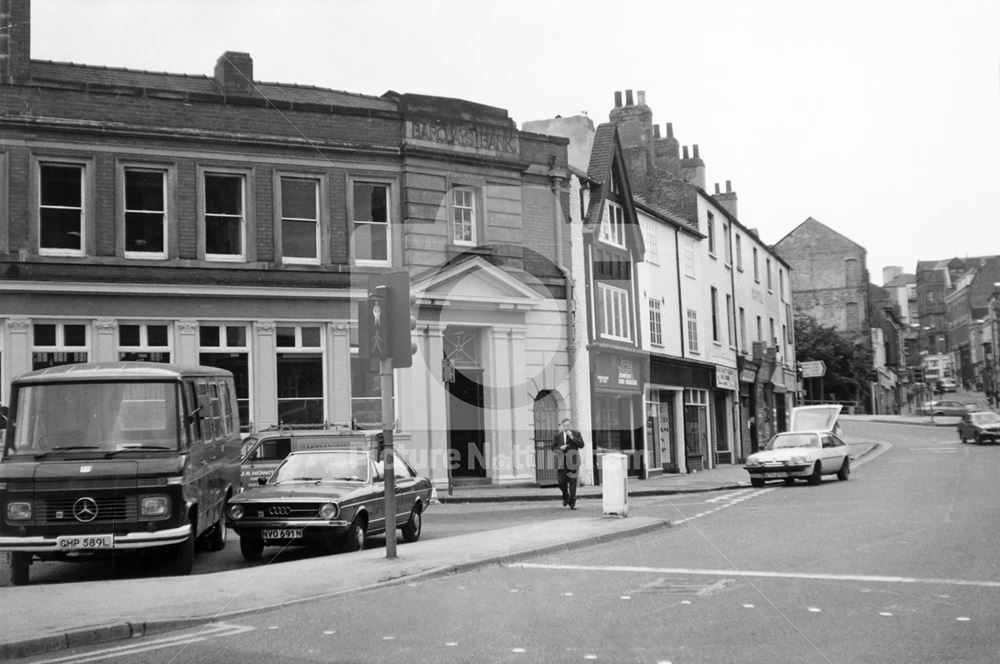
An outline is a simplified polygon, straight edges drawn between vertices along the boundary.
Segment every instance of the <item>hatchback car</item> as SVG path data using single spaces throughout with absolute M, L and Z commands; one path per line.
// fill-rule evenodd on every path
M 957 425 L 958 433 L 961 440 L 964 444 L 970 440 L 978 444 L 988 440 L 992 442 L 1000 441 L 1000 414 L 990 411 L 967 413 Z
M 974 409 L 974 407 L 952 400 L 941 400 L 937 401 L 933 401 L 923 404 L 919 412 L 923 415 L 940 416 L 963 417 Z
M 835 405 L 809 406 L 792 409 L 792 430 L 778 433 L 769 441 L 764 450 L 750 455 L 744 467 L 749 473 L 752 487 L 761 487 L 769 480 L 781 479 L 787 484 L 792 484 L 797 479 L 805 479 L 811 484 L 820 484 L 823 475 L 836 474 L 839 480 L 847 480 L 850 473 L 850 457 L 849 448 L 835 431 L 841 406 Z
M 385 532 L 387 523 L 401 530 L 404 542 L 414 542 L 421 536 L 423 513 L 433 500 L 434 490 L 429 480 L 416 474 L 408 463 L 398 454 L 393 456 L 396 516 L 386 520 L 383 464 L 376 449 L 319 449 L 291 452 L 266 481 L 235 496 L 229 502 L 227 524 L 239 535 L 241 553 L 247 561 L 259 560 L 265 546 L 313 546 L 328 551 L 340 549 L 354 551 L 361 549 L 369 535 Z

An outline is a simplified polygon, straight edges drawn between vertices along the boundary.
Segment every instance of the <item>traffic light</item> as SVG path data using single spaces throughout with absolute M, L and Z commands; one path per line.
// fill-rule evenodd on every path
M 359 356 L 374 359 L 392 359 L 394 368 L 408 367 L 412 365 L 412 357 L 417 345 L 411 340 L 411 332 L 416 326 L 416 320 L 411 311 L 411 301 L 408 272 L 396 272 L 373 274 L 369 278 L 367 299 L 359 303 Z
M 924 371 L 922 367 L 914 367 L 912 370 L 914 383 L 924 383 Z

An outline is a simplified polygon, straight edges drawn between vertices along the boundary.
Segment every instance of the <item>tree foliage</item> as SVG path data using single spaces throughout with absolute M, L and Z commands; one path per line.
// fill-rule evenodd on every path
M 812 317 L 799 314 L 794 321 L 796 356 L 798 362 L 821 360 L 826 364 L 826 374 L 823 378 L 823 398 L 828 399 L 860 401 L 863 407 L 867 401 L 866 396 L 869 392 L 869 384 L 873 378 L 873 355 L 869 343 L 861 335 L 843 333 L 833 327 L 821 325 Z M 809 390 L 811 398 L 819 398 L 818 387 L 814 390 Z

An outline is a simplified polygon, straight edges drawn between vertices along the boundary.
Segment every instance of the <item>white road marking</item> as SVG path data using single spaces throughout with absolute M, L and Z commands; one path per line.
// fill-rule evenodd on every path
M 798 579 L 834 581 L 854 581 L 870 583 L 921 584 L 959 586 L 1000 589 L 1000 581 L 980 581 L 956 579 L 868 575 L 778 572 L 747 570 L 730 570 L 683 568 L 669 568 L 630 566 L 604 566 L 526 563 L 513 563 L 505 566 L 511 568 L 574 571 L 618 572 L 632 573 L 689 575 Z
M 37 661 L 35 664 L 81 664 L 106 659 L 132 656 L 140 653 L 169 648 L 200 642 L 210 639 L 236 635 L 256 629 L 249 626 L 242 626 L 223 623 L 216 623 L 200 628 L 196 631 L 188 631 L 170 636 L 132 644 L 101 649 L 84 653 Z

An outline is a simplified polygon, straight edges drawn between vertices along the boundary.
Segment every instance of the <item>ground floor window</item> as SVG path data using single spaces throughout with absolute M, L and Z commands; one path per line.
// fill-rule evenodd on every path
M 597 396 L 594 400 L 593 408 L 594 426 L 594 447 L 612 450 L 632 450 L 634 436 L 633 427 L 637 425 L 633 413 L 633 399 L 614 396 Z
M 351 407 L 352 427 L 359 428 L 382 428 L 381 401 L 381 388 L 379 371 L 373 368 L 372 360 L 355 357 L 351 357 Z
M 88 348 L 88 325 L 81 323 L 41 323 L 35 322 L 32 327 L 32 369 L 36 370 L 61 365 L 87 362 L 89 357 Z
M 276 357 L 277 407 L 279 424 L 295 426 L 323 426 L 326 420 L 324 413 L 324 356 L 320 326 L 297 325 L 279 325 L 276 329 L 276 343 L 278 350 Z
M 128 323 L 118 323 L 118 334 L 119 360 L 126 361 L 142 361 L 166 363 L 171 363 L 170 327 L 166 324 Z
M 250 377 L 249 350 L 247 329 L 246 325 L 231 325 L 203 324 L 199 327 L 199 364 L 227 370 L 233 372 L 241 431 L 245 433 L 252 430 L 250 407 Z

